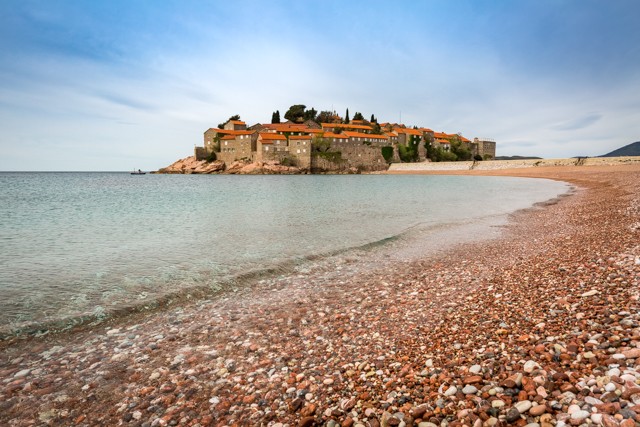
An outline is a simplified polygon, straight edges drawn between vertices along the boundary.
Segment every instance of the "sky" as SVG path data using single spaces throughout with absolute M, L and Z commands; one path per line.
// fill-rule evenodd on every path
M 203 132 L 237 113 L 248 125 L 271 122 L 271 113 L 278 109 L 282 116 L 291 105 L 302 104 L 319 110 L 334 110 L 339 114 L 361 112 L 367 119 L 373 114 L 382 122 L 401 122 L 474 138 L 495 138 L 498 154 L 549 157 L 598 156 L 640 139 L 640 0 L 471 0 L 325 1 L 71 0 L 1 0 L 0 5 L 0 170 L 69 171 L 156 170 L 193 153 L 193 146 L 203 144 Z

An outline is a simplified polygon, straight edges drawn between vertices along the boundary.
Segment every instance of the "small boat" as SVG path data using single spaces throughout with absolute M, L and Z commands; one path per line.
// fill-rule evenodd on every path
M 144 175 L 147 173 L 145 172 L 144 172 L 139 169 L 137 171 L 133 170 L 135 171 L 131 172 L 131 175 Z

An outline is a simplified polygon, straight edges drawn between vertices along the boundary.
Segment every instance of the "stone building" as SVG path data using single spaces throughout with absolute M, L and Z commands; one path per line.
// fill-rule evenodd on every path
M 348 170 L 356 169 L 364 171 L 382 170 L 386 168 L 386 162 L 382 154 L 382 147 L 394 147 L 391 163 L 400 161 L 398 153 L 398 144 L 407 144 L 412 141 L 417 142 L 419 162 L 426 160 L 426 152 L 425 143 L 430 143 L 450 151 L 451 138 L 458 138 L 469 147 L 474 155 L 478 154 L 486 158 L 495 158 L 495 141 L 486 138 L 470 140 L 459 134 L 449 134 L 442 132 L 435 132 L 427 127 L 416 128 L 394 123 L 385 123 L 379 126 L 363 121 L 347 123 L 334 122 L 318 124 L 312 121 L 301 123 L 288 122 L 273 124 L 258 124 L 248 127 L 244 121 L 232 120 L 224 124 L 223 129 L 209 128 L 204 133 L 204 146 L 194 148 L 196 159 L 205 159 L 215 152 L 216 158 L 229 164 L 236 160 L 257 161 L 278 161 L 313 170 Z M 322 148 L 314 152 L 314 142 L 320 143 Z
M 480 139 L 475 137 L 472 143 L 470 144 L 473 155 L 479 155 L 487 159 L 494 159 L 496 156 L 496 144 L 495 140 L 488 138 L 484 138 Z

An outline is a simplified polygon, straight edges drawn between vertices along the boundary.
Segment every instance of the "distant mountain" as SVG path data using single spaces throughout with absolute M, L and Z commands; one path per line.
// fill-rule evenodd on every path
M 640 140 L 615 150 L 609 153 L 603 155 L 598 157 L 608 157 L 631 156 L 640 156 Z
M 541 157 L 527 156 L 497 156 L 496 155 L 495 160 L 523 160 L 538 159 L 542 159 Z

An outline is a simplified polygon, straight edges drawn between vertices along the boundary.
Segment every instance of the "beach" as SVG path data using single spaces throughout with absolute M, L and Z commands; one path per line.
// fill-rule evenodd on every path
M 640 165 L 616 165 L 536 167 L 480 171 L 423 171 L 419 173 L 455 173 L 545 178 L 569 182 L 576 187 L 572 194 L 512 215 L 499 238 L 460 245 L 445 253 L 367 271 L 351 269 L 348 258 L 320 274 L 274 277 L 213 300 L 197 300 L 68 332 L 33 338 L 17 338 L 0 343 L 0 425 L 259 426 L 395 426 L 469 425 L 474 427 L 513 424 L 635 426 L 640 420 L 640 323 L 638 313 L 640 286 Z

